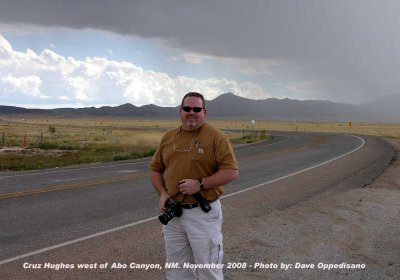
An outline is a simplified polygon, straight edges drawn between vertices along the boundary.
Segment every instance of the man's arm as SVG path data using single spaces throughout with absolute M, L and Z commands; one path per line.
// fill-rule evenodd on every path
M 150 176 L 151 182 L 153 186 L 159 195 L 159 208 L 161 212 L 165 212 L 164 204 L 165 206 L 165 201 L 169 199 L 170 196 L 166 190 L 165 185 L 163 174 L 157 171 L 151 170 L 150 172 Z
M 212 188 L 217 187 L 222 185 L 226 185 L 234 180 L 238 178 L 238 170 L 234 169 L 222 169 L 210 176 L 205 178 L 202 178 L 204 189 Z
M 238 178 L 238 169 L 221 169 L 212 175 L 206 178 L 202 178 L 204 189 L 212 188 L 228 184 L 237 178 Z M 188 179 L 182 179 L 179 186 L 182 193 L 187 195 L 191 195 L 200 191 L 200 185 L 198 180 Z

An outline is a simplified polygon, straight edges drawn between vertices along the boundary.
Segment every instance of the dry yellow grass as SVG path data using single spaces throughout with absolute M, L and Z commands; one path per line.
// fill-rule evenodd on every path
M 0 119 L 0 146 L 10 147 L 15 146 L 29 148 L 22 150 L 18 150 L 14 153 L 0 153 L 0 170 L 24 170 L 93 162 L 103 162 L 137 158 L 152 155 L 165 130 L 158 125 L 163 121 L 147 123 L 139 120 L 109 119 L 69 118 L 45 118 L 24 116 L 24 118 Z M 61 152 L 37 154 L 38 148 L 42 150 L 65 151 Z
M 5 146 L 16 145 L 17 146 L 39 141 L 55 141 L 67 143 L 82 144 L 93 142 L 107 144 L 134 145 L 132 146 L 148 147 L 156 145 L 166 129 L 172 125 L 172 121 L 166 122 L 162 120 L 157 121 L 151 120 L 126 119 L 110 118 L 106 119 L 102 118 L 65 118 L 57 117 L 47 118 L 32 116 L 29 117 L 25 116 L 22 118 L 2 118 L 0 121 L 0 141 L 5 137 Z M 56 130 L 52 133 L 49 130 L 50 126 Z M 180 124 L 175 120 L 174 125 Z M 4 144 L 0 142 L 0 145 Z
M 93 118 L 77 117 L 73 118 L 28 116 L 12 117 L 0 116 L 0 146 L 14 146 L 32 148 L 38 148 L 55 151 L 62 149 L 62 153 L 33 153 L 31 149 L 27 149 L 15 154 L 7 153 L 0 153 L 0 170 L 15 170 L 34 169 L 83 163 L 129 159 L 152 155 L 161 138 L 167 130 L 176 127 L 180 124 L 179 119 L 146 119 L 124 118 Z M 252 132 L 262 132 L 255 135 L 260 135 L 273 130 L 288 131 L 313 131 L 363 134 L 394 138 L 400 138 L 400 124 L 352 123 L 351 127 L 348 123 L 310 122 L 273 122 L 256 120 L 253 124 L 248 120 L 226 120 L 208 119 L 209 123 L 222 130 L 233 130 L 237 132 L 227 134 L 228 138 L 241 138 L 243 134 L 248 134 Z
M 141 146 L 153 146 L 157 144 L 166 130 L 178 126 L 179 122 L 178 118 L 174 119 L 148 119 L 126 118 L 97 118 L 77 117 L 73 118 L 55 117 L 24 116 L 11 118 L 0 117 L 0 140 L 1 142 L 3 132 L 8 139 L 15 139 L 15 144 L 23 142 L 26 133 L 28 142 L 40 140 L 40 137 L 47 139 L 51 139 L 62 138 L 64 142 L 86 143 L 91 142 Z M 396 123 L 352 123 L 351 127 L 348 123 L 322 122 L 278 122 L 262 121 L 256 120 L 254 124 L 250 124 L 250 120 L 223 120 L 209 119 L 208 122 L 222 130 L 238 130 L 240 136 L 240 131 L 250 132 L 264 130 L 269 131 L 273 130 L 290 131 L 313 131 L 347 133 L 371 135 L 394 138 L 400 138 L 400 124 Z M 56 131 L 52 134 L 49 130 L 49 127 L 54 127 Z
M 278 122 L 256 121 L 254 125 L 254 129 L 264 129 L 268 131 L 274 130 L 287 131 L 312 131 L 327 132 L 348 133 L 355 134 L 370 135 L 382 137 L 395 138 L 400 138 L 400 123 L 352 123 L 351 126 L 347 123 L 333 122 Z M 249 129 L 251 128 L 250 124 L 245 124 L 246 128 Z

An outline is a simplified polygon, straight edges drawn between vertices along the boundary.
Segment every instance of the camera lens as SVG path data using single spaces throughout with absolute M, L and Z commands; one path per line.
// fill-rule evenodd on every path
M 165 213 L 159 216 L 159 219 L 162 224 L 167 225 L 168 223 L 174 216 L 179 217 L 182 215 L 182 210 L 179 204 L 176 203 L 176 202 L 171 199 L 170 199 L 165 202 L 165 209 L 166 207 Z
M 158 217 L 161 223 L 165 225 L 167 225 L 169 221 L 173 218 L 173 213 L 168 212 L 171 210 L 166 210 L 168 211 L 164 213 Z

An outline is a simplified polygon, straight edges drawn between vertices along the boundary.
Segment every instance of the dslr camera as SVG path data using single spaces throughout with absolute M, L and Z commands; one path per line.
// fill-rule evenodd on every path
M 165 203 L 165 205 L 164 205 L 166 209 L 165 212 L 158 217 L 161 223 L 165 225 L 167 225 L 170 220 L 174 217 L 180 217 L 182 214 L 182 209 L 179 203 L 176 202 L 172 199 L 168 199 Z
M 167 225 L 170 220 L 174 217 L 180 217 L 182 214 L 182 208 L 180 204 L 181 203 L 175 202 L 173 199 L 169 198 L 171 199 L 166 200 L 164 207 L 166 208 L 165 212 L 158 217 L 161 223 L 165 225 Z M 206 213 L 207 213 L 211 210 L 211 206 L 209 201 L 205 200 L 201 195 L 200 193 L 196 193 L 192 195 L 197 201 L 201 209 Z

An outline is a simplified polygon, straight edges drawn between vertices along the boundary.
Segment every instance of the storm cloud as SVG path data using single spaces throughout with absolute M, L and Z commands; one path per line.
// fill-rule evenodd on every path
M 32 1 L 26 0 L 12 1 L 2 0 L 0 4 L 0 23 L 14 25 L 24 24 L 45 27 L 66 27 L 74 29 L 93 29 L 104 30 L 128 36 L 133 35 L 145 38 L 157 38 L 167 47 L 198 55 L 208 56 L 214 59 L 234 59 L 247 60 L 256 65 L 265 65 L 269 83 L 278 83 L 283 80 L 282 76 L 290 77 L 291 81 L 285 86 L 293 92 L 308 92 L 307 98 L 361 103 L 370 101 L 382 96 L 399 92 L 400 86 L 399 72 L 400 66 L 400 18 L 398 14 L 400 2 L 395 0 L 372 1 L 368 0 L 313 0 L 291 1 L 285 0 L 275 1 L 253 0 L 247 1 L 229 0 L 211 1 L 179 0 L 165 1 L 161 0 L 133 1 L 128 0 L 100 1 L 79 0 L 61 1 L 42 0 Z

